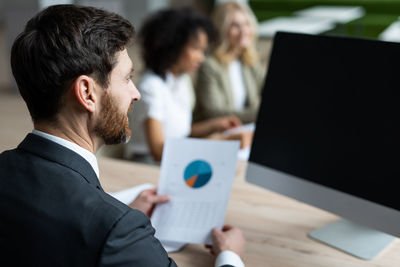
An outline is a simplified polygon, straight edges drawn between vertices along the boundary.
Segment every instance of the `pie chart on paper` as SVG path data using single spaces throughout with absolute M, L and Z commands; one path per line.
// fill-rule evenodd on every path
M 186 185 L 192 188 L 200 188 L 206 185 L 210 180 L 212 176 L 212 170 L 210 164 L 203 160 L 195 160 L 188 164 L 184 172 L 184 178 Z

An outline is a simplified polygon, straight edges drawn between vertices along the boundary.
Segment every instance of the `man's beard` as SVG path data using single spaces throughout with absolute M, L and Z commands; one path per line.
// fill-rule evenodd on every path
M 103 96 L 101 102 L 102 109 L 98 120 L 95 125 L 94 130 L 95 134 L 96 134 L 103 139 L 106 145 L 125 143 L 129 139 L 131 135 L 131 131 L 127 119 L 127 114 L 119 112 L 118 106 L 115 103 L 114 99 L 106 91 Z

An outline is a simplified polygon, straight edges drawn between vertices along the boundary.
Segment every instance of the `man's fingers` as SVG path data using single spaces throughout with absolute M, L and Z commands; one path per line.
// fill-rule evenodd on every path
M 157 190 L 155 189 L 148 189 L 143 191 L 139 194 L 143 196 L 148 196 L 153 195 L 157 193 Z
M 146 201 L 154 204 L 168 202 L 170 200 L 170 196 L 166 195 L 157 195 L 157 189 L 148 189 L 150 190 L 146 190 L 141 193 L 143 197 L 144 197 L 148 200 Z
M 224 225 L 222 229 L 222 231 L 227 231 L 233 228 L 233 226 L 229 225 Z
M 155 189 L 151 189 L 143 191 L 144 195 L 149 198 L 150 198 L 158 193 L 156 191 Z
M 221 234 L 221 230 L 217 228 L 213 228 L 212 230 L 212 234 L 213 236 L 217 236 L 217 235 Z
M 151 203 L 157 204 L 158 203 L 164 203 L 170 201 L 170 196 L 168 195 L 152 195 L 150 199 L 149 197 Z

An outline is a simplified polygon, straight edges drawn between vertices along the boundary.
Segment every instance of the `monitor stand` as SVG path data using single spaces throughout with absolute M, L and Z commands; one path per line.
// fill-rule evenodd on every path
M 340 220 L 335 222 L 334 222 L 317 229 L 309 233 L 309 236 L 314 239 L 336 248 L 361 259 L 370 260 L 375 257 L 390 244 L 396 239 L 395 237 L 351 222 L 346 220 Z

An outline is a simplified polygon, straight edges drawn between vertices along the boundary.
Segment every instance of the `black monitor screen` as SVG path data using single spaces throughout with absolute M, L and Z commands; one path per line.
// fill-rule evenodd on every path
M 372 40 L 285 33 L 278 33 L 275 38 L 256 128 L 253 145 L 251 150 L 250 161 L 261 164 L 298 177 L 396 209 L 400 211 L 399 188 L 396 183 L 400 180 L 400 44 Z

